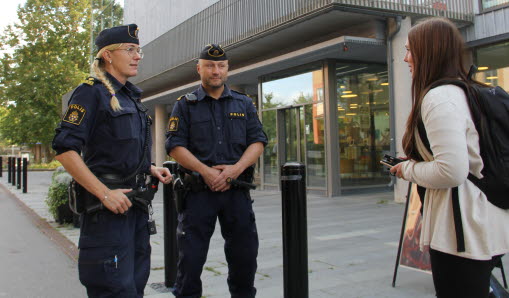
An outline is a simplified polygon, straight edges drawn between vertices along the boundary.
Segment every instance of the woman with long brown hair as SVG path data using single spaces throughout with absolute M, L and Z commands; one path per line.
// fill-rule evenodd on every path
M 509 218 L 509 212 L 491 204 L 486 197 L 467 177 L 469 173 L 482 179 L 483 162 L 480 153 L 479 136 L 472 119 L 466 95 L 462 88 L 449 84 L 433 87 L 436 82 L 442 80 L 457 80 L 474 84 L 468 78 L 463 59 L 464 51 L 464 42 L 460 33 L 453 23 L 443 18 L 432 18 L 419 23 L 410 30 L 406 46 L 407 52 L 405 59 L 409 66 L 412 74 L 412 107 L 403 139 L 403 147 L 408 160 L 391 168 L 391 172 L 398 177 L 415 183 L 425 189 L 423 208 L 423 223 L 420 242 L 422 246 L 430 246 L 431 265 L 437 297 L 488 297 L 491 271 L 501 255 L 509 251 Z M 452 200 L 456 187 L 460 213 L 464 248 L 460 248 L 456 232 Z

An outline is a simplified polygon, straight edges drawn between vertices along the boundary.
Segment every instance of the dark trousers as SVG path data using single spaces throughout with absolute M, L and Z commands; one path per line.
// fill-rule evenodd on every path
M 150 273 L 150 259 L 151 249 L 147 224 L 148 214 L 136 207 L 131 207 L 126 215 L 116 215 L 107 210 L 100 211 L 95 215 L 84 214 L 81 218 L 81 227 L 79 245 L 79 256 L 78 265 L 80 282 L 86 287 L 88 297 L 143 297 L 144 290 Z
M 490 276 L 495 264 L 500 260 L 501 256 L 497 256 L 490 260 L 483 261 L 470 259 L 444 253 L 436 250 L 430 249 L 430 253 L 433 279 L 437 298 L 487 298 L 489 294 L 490 282 Z
M 241 190 L 230 190 L 225 192 L 213 192 L 209 191 L 191 192 L 187 195 L 185 209 L 179 216 L 177 232 L 177 239 L 179 254 L 177 277 L 174 290 L 175 296 L 181 298 L 200 298 L 202 294 L 202 283 L 200 278 L 207 256 L 210 240 L 215 228 L 217 217 L 220 223 L 222 236 L 225 240 L 224 249 L 229 271 L 227 281 L 232 298 L 248 298 L 255 297 L 254 279 L 257 267 L 258 239 L 254 213 L 252 209 L 252 203 L 248 192 Z

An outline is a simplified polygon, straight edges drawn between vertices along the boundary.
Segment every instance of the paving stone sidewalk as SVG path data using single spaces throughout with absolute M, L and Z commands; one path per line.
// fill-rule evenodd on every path
M 309 297 L 315 298 L 330 297 L 435 297 L 431 276 L 432 275 L 400 267 L 396 287 L 391 286 L 404 206 L 393 202 L 393 192 L 387 191 L 374 193 L 350 195 L 330 198 L 308 194 L 308 205 Z M 281 193 L 276 191 L 255 191 L 251 193 L 255 201 L 254 206 L 260 241 L 258 268 L 255 284 L 258 290 L 258 297 L 267 298 L 278 298 L 283 296 L 282 236 L 281 211 Z M 24 194 L 7 183 L 6 172 L 0 182 L 5 186 L 23 202 L 75 244 L 78 242 L 79 230 L 69 225 L 59 226 L 50 215 L 44 202 L 50 182 L 52 172 L 29 172 L 29 182 L 28 193 Z M 204 297 L 230 297 L 226 283 L 227 268 L 219 226 L 218 225 L 211 241 L 207 262 L 202 275 Z M 145 293 L 146 297 L 174 297 L 163 285 L 164 279 L 164 254 L 162 190 L 154 198 L 154 219 L 156 219 L 158 234 L 151 237 L 152 253 L 151 275 Z

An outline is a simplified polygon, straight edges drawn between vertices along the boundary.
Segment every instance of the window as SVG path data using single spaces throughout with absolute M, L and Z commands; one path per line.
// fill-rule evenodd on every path
M 475 77 L 477 80 L 489 85 L 498 86 L 509 92 L 509 54 L 509 41 L 497 44 L 491 45 L 479 48 L 475 50 L 475 64 L 479 67 Z
M 481 5 L 481 9 L 482 11 L 487 10 L 498 7 L 509 5 L 509 0 L 482 0 L 480 1 Z

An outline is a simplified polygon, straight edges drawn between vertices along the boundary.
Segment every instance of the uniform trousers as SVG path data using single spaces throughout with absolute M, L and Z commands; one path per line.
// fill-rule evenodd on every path
M 256 291 L 254 284 L 254 280 L 257 267 L 257 258 L 259 242 L 251 198 L 248 191 L 235 189 L 224 192 L 212 192 L 208 190 L 187 193 L 185 210 L 179 214 L 177 232 L 177 239 L 179 255 L 177 276 L 174 291 L 175 296 L 181 298 L 200 298 L 202 294 L 202 283 L 200 278 L 207 256 L 210 240 L 215 228 L 217 218 L 219 218 L 222 235 L 225 241 L 224 250 L 229 271 L 227 281 L 232 298 L 248 298 L 255 297 Z
M 489 260 L 475 260 L 444 253 L 430 248 L 430 257 L 432 269 L 433 280 L 436 292 L 437 298 L 453 298 L 457 297 L 466 298 L 487 298 L 490 290 L 490 276 L 494 267 L 500 260 L 501 256 L 496 256 Z
M 85 214 L 81 215 L 81 227 L 79 245 L 79 256 L 78 265 L 80 282 L 86 287 L 88 297 L 143 297 L 144 290 L 150 273 L 150 259 L 151 249 L 147 223 L 149 214 L 134 206 L 128 210 L 127 215 L 115 214 L 107 210 L 101 210 L 96 215 Z

